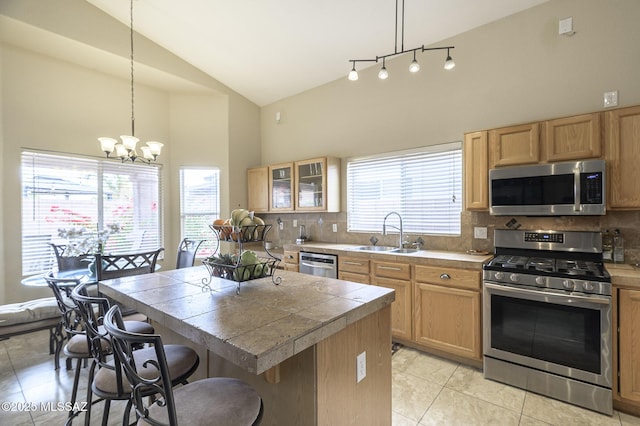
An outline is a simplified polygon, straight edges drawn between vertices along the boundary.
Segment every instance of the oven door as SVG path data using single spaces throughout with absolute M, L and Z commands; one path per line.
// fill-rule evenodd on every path
M 606 296 L 579 294 L 528 287 L 515 287 L 484 281 L 483 307 L 484 355 L 490 357 L 609 388 L 612 386 L 611 321 L 611 297 Z

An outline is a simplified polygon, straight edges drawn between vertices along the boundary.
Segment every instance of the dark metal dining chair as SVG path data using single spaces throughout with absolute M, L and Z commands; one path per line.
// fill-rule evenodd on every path
M 140 275 L 154 272 L 159 254 L 165 249 L 163 247 L 156 250 L 134 253 L 106 255 L 104 254 L 96 254 L 96 269 L 98 281 L 129 276 Z
M 93 258 L 93 254 L 86 254 L 75 256 L 64 256 L 68 245 L 49 243 L 53 250 L 56 260 L 59 273 L 60 272 L 75 270 L 86 269 Z
M 178 248 L 177 255 L 177 260 L 176 269 L 179 269 L 193 266 L 194 265 L 197 252 L 200 246 L 205 240 L 196 240 L 184 238 L 181 242 Z
M 254 389 L 242 380 L 224 377 L 218 377 L 199 380 L 173 389 L 171 381 L 171 366 L 167 363 L 170 353 L 167 349 L 172 345 L 163 345 L 161 335 L 146 335 L 133 333 L 125 330 L 119 307 L 114 305 L 105 315 L 104 326 L 110 336 L 116 369 L 122 368 L 132 390 L 132 400 L 137 414 L 140 418 L 138 424 L 168 425 L 172 426 L 183 425 L 248 426 L 260 424 L 263 412 L 262 399 Z M 131 350 L 135 344 L 143 344 L 147 347 L 146 352 Z M 155 394 L 155 398 L 145 398 L 150 393 Z

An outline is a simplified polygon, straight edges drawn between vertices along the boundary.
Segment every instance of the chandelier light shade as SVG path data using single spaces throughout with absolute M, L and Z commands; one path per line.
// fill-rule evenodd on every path
M 130 56 L 131 78 L 131 135 L 120 135 L 121 142 L 111 137 L 98 137 L 102 150 L 108 158 L 113 152 L 122 162 L 129 161 L 134 162 L 137 160 L 148 164 L 152 161 L 156 161 L 161 152 L 163 145 L 162 143 L 155 141 L 146 142 L 146 146 L 141 146 L 142 157 L 137 152 L 136 147 L 139 141 L 135 134 L 134 91 L 134 44 L 133 40 L 134 36 L 133 23 L 133 0 L 130 0 Z
M 348 79 L 352 81 L 358 80 L 358 73 L 355 66 L 357 62 L 378 62 L 382 59 L 382 67 L 378 73 L 378 77 L 383 80 L 387 79 L 389 75 L 385 65 L 385 59 L 389 57 L 405 54 L 411 52 L 413 53 L 413 59 L 409 66 L 410 73 L 417 73 L 420 69 L 420 65 L 416 58 L 416 52 L 434 51 L 443 50 L 447 50 L 447 55 L 444 65 L 444 70 L 451 70 L 456 66 L 450 54 L 450 50 L 455 48 L 455 46 L 449 46 L 426 48 L 423 46 L 405 50 L 404 47 L 404 17 L 405 11 L 404 0 L 402 0 L 402 13 L 400 37 L 401 41 L 400 50 L 398 47 L 398 0 L 396 0 L 396 5 L 395 42 L 395 48 L 394 52 L 367 59 L 351 59 L 348 61 L 352 63 L 352 70 L 349 72 Z

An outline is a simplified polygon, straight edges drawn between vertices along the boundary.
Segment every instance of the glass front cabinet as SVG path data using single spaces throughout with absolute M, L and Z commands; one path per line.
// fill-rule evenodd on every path
M 295 208 L 299 211 L 322 211 L 335 212 L 339 211 L 339 203 L 340 199 L 339 190 L 340 159 L 327 157 L 313 159 L 295 162 Z
M 269 203 L 269 211 L 293 211 L 294 207 L 294 196 L 293 192 L 294 176 L 294 163 L 284 163 L 279 165 L 269 166 L 269 192 L 270 196 Z

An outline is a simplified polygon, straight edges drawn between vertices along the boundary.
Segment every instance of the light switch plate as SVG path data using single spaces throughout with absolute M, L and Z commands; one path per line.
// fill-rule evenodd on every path
M 612 91 L 610 92 L 605 92 L 604 95 L 604 107 L 614 107 L 618 105 L 618 91 Z
M 487 227 L 474 227 L 474 238 L 477 239 L 487 239 Z
M 560 19 L 559 22 L 559 35 L 573 35 L 573 26 L 572 17 L 567 17 L 569 18 Z
M 295 219 L 293 219 L 293 226 L 294 228 L 298 226 L 297 220 Z
M 338 229 L 337 224 L 332 224 L 332 232 L 336 233 Z

